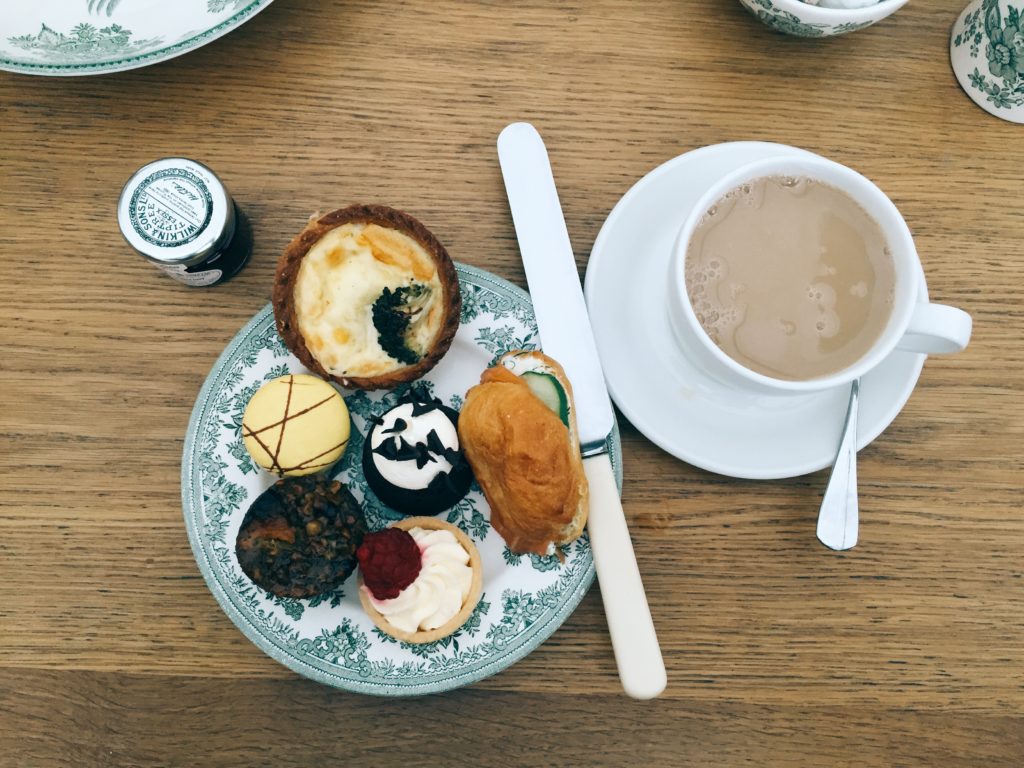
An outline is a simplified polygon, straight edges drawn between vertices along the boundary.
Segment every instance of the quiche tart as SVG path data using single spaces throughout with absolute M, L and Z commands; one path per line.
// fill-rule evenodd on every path
M 419 378 L 435 366 L 447 351 L 458 328 L 462 301 L 455 266 L 443 245 L 418 220 L 398 210 L 379 205 L 354 205 L 313 219 L 287 247 L 278 262 L 272 299 L 278 333 L 288 347 L 308 369 L 347 388 L 364 389 L 390 388 Z

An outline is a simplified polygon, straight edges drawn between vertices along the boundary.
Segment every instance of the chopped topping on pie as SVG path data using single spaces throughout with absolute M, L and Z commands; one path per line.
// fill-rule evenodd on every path
M 424 318 L 424 310 L 431 296 L 430 289 L 422 283 L 413 283 L 412 285 L 398 287 L 393 291 L 386 286 L 375 302 L 372 311 L 373 323 L 378 333 L 378 343 L 389 356 L 402 363 L 415 364 L 422 355 L 422 351 L 415 349 L 415 328 Z
M 295 309 L 299 328 L 311 353 L 329 374 L 343 376 L 372 376 L 407 365 L 414 365 L 422 359 L 438 336 L 442 314 L 438 310 L 444 296 L 438 272 L 429 255 L 415 240 L 401 232 L 376 225 L 352 223 L 333 229 L 311 247 L 300 267 L 294 290 Z

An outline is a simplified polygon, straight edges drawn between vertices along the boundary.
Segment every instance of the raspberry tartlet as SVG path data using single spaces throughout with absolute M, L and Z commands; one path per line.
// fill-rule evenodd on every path
M 478 551 L 467 535 L 453 525 L 435 518 L 421 516 L 406 518 L 381 531 L 367 534 L 357 552 L 359 563 L 359 595 L 363 608 L 378 628 L 397 640 L 417 644 L 431 643 L 452 634 L 466 622 L 479 601 L 482 593 L 482 565 Z

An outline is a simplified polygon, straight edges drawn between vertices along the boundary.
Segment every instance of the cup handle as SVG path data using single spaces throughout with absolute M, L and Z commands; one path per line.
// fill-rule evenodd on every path
M 897 345 L 897 349 L 928 354 L 949 354 L 961 351 L 967 346 L 972 330 L 972 317 L 962 310 L 951 306 L 933 303 L 919 303 L 915 309 L 906 332 Z

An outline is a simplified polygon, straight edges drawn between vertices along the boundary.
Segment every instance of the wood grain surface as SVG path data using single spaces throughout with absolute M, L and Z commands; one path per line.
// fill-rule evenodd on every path
M 771 34 L 731 0 L 464 1 L 280 0 L 230 36 L 173 61 L 116 75 L 67 80 L 0 74 L 0 766 L 273 765 L 1020 766 L 1024 758 L 1024 522 L 1020 513 L 1024 456 L 1024 218 L 1021 211 L 1021 127 L 990 118 L 963 95 L 948 68 L 948 30 L 966 0 L 917 0 L 881 25 L 842 39 L 807 41 Z M 551 640 L 509 670 L 467 689 L 417 700 L 380 700 L 344 693 L 298 677 L 254 648 L 219 610 L 192 558 L 181 515 L 179 473 L 185 428 L 198 390 L 223 346 L 268 299 L 275 259 L 311 212 L 355 202 L 382 202 L 411 211 L 444 241 L 455 258 L 525 284 L 495 154 L 495 138 L 506 122 L 534 121 L 547 141 L 581 272 L 600 226 L 619 197 L 652 167 L 687 150 L 726 140 L 759 139 L 798 145 L 852 166 L 875 180 L 900 207 L 915 233 L 933 299 L 964 307 L 975 317 L 975 336 L 965 354 L 927 362 L 918 388 L 894 424 L 860 456 L 861 539 L 849 554 L 829 553 L 813 537 L 825 473 L 779 482 L 745 482 L 712 475 L 674 460 L 624 422 L 625 505 L 671 680 L 662 699 L 638 704 L 621 695 L 596 586 Z M 254 224 L 254 260 L 234 281 L 206 291 L 179 286 L 127 250 L 113 211 L 121 184 L 142 163 L 171 153 L 192 156 L 216 168 Z

